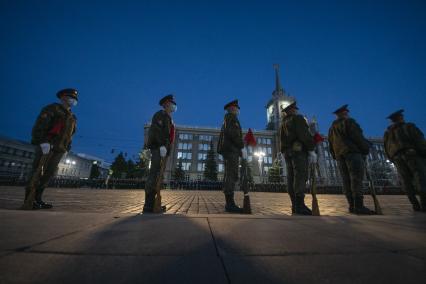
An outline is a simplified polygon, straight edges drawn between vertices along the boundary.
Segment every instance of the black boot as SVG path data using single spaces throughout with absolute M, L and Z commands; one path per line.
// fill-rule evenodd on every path
M 353 199 L 352 195 L 348 195 L 350 194 L 346 195 L 346 198 L 348 202 L 349 206 L 348 211 L 349 209 L 349 213 L 353 213 L 355 212 L 354 201 L 354 197 Z
M 155 195 L 154 194 L 145 192 L 145 201 L 142 213 L 153 213 L 153 207 L 155 199 Z
M 39 187 L 41 188 L 37 188 L 36 193 L 35 200 L 35 204 L 36 202 L 40 210 L 41 209 L 50 209 L 54 206 L 53 205 L 49 203 L 44 203 L 46 202 L 42 201 L 42 195 L 44 191 L 45 188 L 43 187 Z
M 302 215 L 312 215 L 312 211 L 305 205 L 304 200 L 304 196 L 296 196 L 295 201 L 295 214 Z
M 422 209 L 420 204 L 416 196 L 417 195 L 409 195 L 408 198 L 410 202 L 412 205 L 413 210 L 416 211 L 421 211 L 421 209 Z
M 234 199 L 234 195 L 233 193 L 231 194 L 225 194 L 226 205 L 225 206 L 225 211 L 231 213 L 243 213 L 243 212 L 242 208 L 239 208 L 235 203 Z
M 354 213 L 360 215 L 372 215 L 376 214 L 375 212 L 371 210 L 364 206 L 363 200 L 363 196 L 359 196 L 355 198 L 355 204 Z
M 421 210 L 419 211 L 423 212 L 426 212 L 426 193 L 421 193 L 420 196 Z
M 49 203 L 45 203 L 45 202 L 41 200 L 37 200 L 36 202 L 35 200 L 35 204 L 39 207 L 36 209 L 49 209 L 53 208 L 53 205 Z

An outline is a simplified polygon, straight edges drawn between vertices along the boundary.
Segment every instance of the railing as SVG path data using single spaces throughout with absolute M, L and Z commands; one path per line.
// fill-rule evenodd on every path
M 59 178 L 54 178 L 49 182 L 49 187 L 64 188 L 81 188 L 104 189 L 144 189 L 146 181 L 145 179 L 120 179 L 110 178 L 107 183 L 105 179 L 81 179 Z M 191 180 L 189 181 L 171 181 L 168 183 L 164 183 L 163 188 L 169 190 L 194 190 L 217 191 L 223 190 L 223 181 L 207 181 Z M 284 183 L 249 183 L 248 186 L 249 192 L 287 192 L 287 185 Z M 18 177 L 8 177 L 0 176 L 0 186 L 25 186 L 27 181 Z M 317 185 L 317 192 L 320 194 L 342 194 L 342 187 L 338 185 Z M 376 186 L 377 194 L 405 194 L 401 187 L 393 186 Z M 364 185 L 363 190 L 365 194 L 369 194 L 368 186 Z M 238 183 L 235 189 L 240 190 Z M 305 191 L 307 194 L 309 190 L 307 186 Z

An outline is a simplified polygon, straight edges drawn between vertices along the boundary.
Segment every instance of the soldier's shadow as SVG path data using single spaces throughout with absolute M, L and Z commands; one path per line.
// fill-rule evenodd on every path
M 419 236 L 426 237 L 426 232 L 419 234 L 418 229 L 407 227 L 414 235 L 394 232 L 396 225 L 389 225 L 387 230 L 375 229 L 375 222 L 380 222 L 380 217 L 367 222 L 365 218 L 329 217 L 248 217 L 243 215 L 202 217 L 194 217 L 170 215 L 139 215 L 118 219 L 104 226 L 94 228 L 63 239 L 58 244 L 58 260 L 50 269 L 50 275 L 46 280 L 50 283 L 132 283 L 319 283 L 323 280 L 332 283 L 367 283 L 374 274 L 376 278 L 374 283 L 389 283 L 389 279 L 396 280 L 392 283 L 415 283 L 423 270 L 418 260 L 409 257 L 409 251 L 420 246 Z M 398 258 L 395 250 L 407 251 L 407 257 Z M 374 270 L 382 271 L 382 275 L 375 275 Z M 49 249 L 55 250 L 54 246 Z

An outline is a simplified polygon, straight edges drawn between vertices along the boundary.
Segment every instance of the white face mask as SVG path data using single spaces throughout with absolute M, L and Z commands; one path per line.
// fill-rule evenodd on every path
M 176 112 L 177 110 L 177 105 L 173 104 L 171 104 L 170 108 L 171 112 Z
M 73 98 L 67 98 L 67 101 L 70 106 L 75 107 L 77 104 L 77 100 Z

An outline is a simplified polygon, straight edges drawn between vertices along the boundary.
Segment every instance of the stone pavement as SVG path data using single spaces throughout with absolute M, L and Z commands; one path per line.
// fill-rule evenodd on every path
M 54 203 L 54 211 L 81 212 L 139 213 L 143 210 L 144 199 L 144 190 L 116 190 L 84 189 L 65 189 L 47 188 L 44 200 Z M 165 190 L 162 194 L 163 204 L 167 206 L 167 214 L 217 214 L 224 213 L 224 195 L 218 191 L 177 191 Z M 250 194 L 253 215 L 291 215 L 290 200 L 287 193 L 272 193 L 254 192 Z M 379 197 L 383 211 L 385 215 L 413 215 L 411 206 L 405 195 L 384 195 Z M 319 204 L 322 215 L 333 216 L 348 216 L 346 200 L 343 195 L 318 195 Z M 23 187 L 0 187 L 0 209 L 18 209 L 21 205 L 24 192 Z M 368 207 L 373 209 L 374 205 L 370 196 L 366 196 L 365 200 Z M 241 205 L 243 197 L 242 192 L 236 192 L 236 202 Z M 307 204 L 311 203 L 310 195 L 306 195 Z
M 169 205 L 169 212 L 179 214 L 149 215 L 139 215 L 143 193 L 139 191 L 111 191 L 63 189 L 49 191 L 46 198 L 55 202 L 55 210 L 21 211 L 13 209 L 20 205 L 21 188 L 0 188 L 0 283 L 215 283 L 375 283 L 423 283 L 426 278 L 426 214 L 409 212 L 408 204 L 402 196 L 380 196 L 386 216 L 346 216 L 341 196 L 320 195 L 320 205 L 326 216 L 287 216 L 288 200 L 284 194 L 253 194 L 254 215 L 216 214 L 222 212 L 223 201 L 219 192 L 164 192 L 164 198 Z M 267 210 L 269 201 L 272 209 Z

